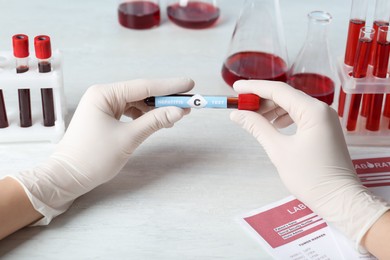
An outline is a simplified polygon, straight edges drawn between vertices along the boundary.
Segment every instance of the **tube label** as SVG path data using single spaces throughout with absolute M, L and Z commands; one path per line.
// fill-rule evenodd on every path
M 227 96 L 204 96 L 196 94 L 192 96 L 161 96 L 155 97 L 155 107 L 174 106 L 184 108 L 227 108 Z

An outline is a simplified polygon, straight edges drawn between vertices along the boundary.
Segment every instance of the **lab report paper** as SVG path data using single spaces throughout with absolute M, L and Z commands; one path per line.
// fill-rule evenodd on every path
M 241 217 L 240 221 L 253 236 L 268 252 L 274 259 L 290 259 L 294 260 L 313 259 L 320 260 L 343 259 L 335 240 L 329 227 L 322 218 L 315 214 L 304 204 L 293 196 L 290 196 L 282 200 L 248 213 Z
M 354 248 L 354 244 L 339 231 L 326 223 L 323 219 L 314 213 L 304 204 L 292 196 L 286 198 L 250 212 L 239 217 L 239 221 L 245 228 L 274 259 L 291 259 L 295 260 L 306 259 L 341 259 L 356 260 L 366 259 L 373 260 L 377 258 L 363 251 L 360 252 Z M 367 155 L 362 157 L 353 159 L 353 163 L 355 167 L 357 174 L 363 185 L 367 187 L 372 193 L 383 198 L 385 200 L 390 201 L 390 157 Z

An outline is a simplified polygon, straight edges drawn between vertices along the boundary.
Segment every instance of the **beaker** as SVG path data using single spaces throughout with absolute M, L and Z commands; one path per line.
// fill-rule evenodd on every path
M 185 28 L 196 29 L 202 29 L 210 27 L 214 25 L 218 19 L 220 15 L 220 10 L 218 6 L 217 0 L 169 0 L 167 7 L 167 13 L 168 17 L 171 21 L 177 25 Z
M 127 28 L 134 29 L 148 29 L 160 25 L 160 11 L 159 0 L 120 0 L 118 7 L 118 20 L 121 25 Z
M 309 95 L 322 101 L 329 105 L 333 104 L 335 85 L 335 81 L 336 76 L 333 60 L 329 49 L 328 36 L 328 26 L 333 18 L 329 13 L 322 11 L 313 11 L 308 14 L 308 29 L 305 42 L 292 66 L 290 70 L 288 82 L 291 86 L 304 92 Z
M 238 19 L 232 36 L 227 56 L 223 64 L 222 71 L 222 77 L 228 85 L 232 86 L 235 81 L 242 79 L 256 79 L 282 81 L 286 82 L 287 78 L 288 63 L 287 58 L 287 52 L 278 0 L 246 0 L 244 6 Z

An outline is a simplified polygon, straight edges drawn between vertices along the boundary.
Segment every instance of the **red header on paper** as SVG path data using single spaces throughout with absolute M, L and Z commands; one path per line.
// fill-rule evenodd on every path
M 275 248 L 291 242 L 319 230 L 327 226 L 323 219 L 314 213 L 304 204 L 296 199 L 282 205 L 249 217 L 243 219 L 273 248 Z

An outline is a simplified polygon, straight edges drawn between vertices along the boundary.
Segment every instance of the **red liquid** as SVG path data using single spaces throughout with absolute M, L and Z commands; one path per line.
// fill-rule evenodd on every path
M 389 62 L 390 52 L 390 42 L 386 41 L 386 39 L 380 39 L 377 43 L 377 47 L 374 60 L 373 76 L 380 78 L 387 78 L 387 70 Z M 373 131 L 378 131 L 380 126 L 381 113 L 382 109 L 383 98 L 383 94 L 370 94 L 370 102 L 368 105 L 368 115 L 366 125 L 366 129 Z
M 365 24 L 365 21 L 356 19 L 351 19 L 349 23 L 348 35 L 347 37 L 346 50 L 345 54 L 344 63 L 350 66 L 353 66 L 357 47 L 359 38 L 360 30 Z
M 42 88 L 41 91 L 42 106 L 43 116 L 43 120 L 44 126 L 54 126 L 55 120 L 54 104 L 53 89 L 51 88 Z M 39 72 L 42 73 L 46 73 L 51 71 L 51 63 L 47 62 L 39 62 L 38 64 Z
M 390 117 L 390 94 L 386 94 L 386 99 L 384 107 L 383 115 L 387 117 Z M 390 128 L 390 125 L 389 126 Z
M 31 104 L 30 91 L 29 89 L 28 89 L 18 89 L 19 110 L 20 122 L 20 126 L 23 127 L 28 127 L 32 126 Z M 30 69 L 26 66 L 21 66 L 16 68 L 18 74 L 19 73 L 23 73 L 28 71 Z
M 375 21 L 373 25 L 373 29 L 375 30 L 373 41 L 371 53 L 371 57 L 370 64 L 374 64 L 375 63 L 375 59 L 376 55 L 375 55 L 377 43 L 378 28 L 381 26 L 389 25 L 389 22 L 383 21 Z
M 335 86 L 333 80 L 326 76 L 314 73 L 300 73 L 292 75 L 289 79 L 289 84 L 295 88 L 300 90 L 311 96 L 320 100 L 330 105 L 333 103 L 334 93 Z
M 340 87 L 339 99 L 338 104 L 338 113 L 339 117 L 343 117 L 344 111 L 345 101 L 346 97 L 346 93 L 343 90 L 341 85 Z
M 148 29 L 153 27 L 159 25 L 160 21 L 160 9 L 158 5 L 152 2 L 142 1 L 135 1 L 133 2 L 126 2 L 119 5 L 118 10 L 118 17 L 119 23 L 123 26 L 127 28 L 136 29 Z
M 226 83 L 232 86 L 235 81 L 243 79 L 251 79 L 270 80 L 287 82 L 287 65 L 283 59 L 279 57 L 272 54 L 261 52 L 251 52 L 242 52 L 234 54 L 227 58 L 223 65 L 222 72 L 222 76 Z
M 5 105 L 4 99 L 3 92 L 4 91 L 0 90 L 0 128 L 5 128 L 9 126 L 6 110 Z
M 369 61 L 371 52 L 372 40 L 367 38 L 360 38 L 358 44 L 356 52 L 356 58 L 354 62 L 354 66 L 352 74 L 353 78 L 362 78 L 366 76 Z M 360 107 L 362 94 L 351 94 L 351 101 L 348 118 L 347 125 L 346 127 L 348 131 L 355 131 Z
M 172 22 L 182 27 L 194 29 L 201 29 L 206 28 L 211 26 L 218 20 L 220 13 L 220 9 L 211 4 L 202 2 L 192 1 L 188 2 L 186 6 L 182 6 L 178 3 L 168 6 L 167 11 L 168 16 Z

